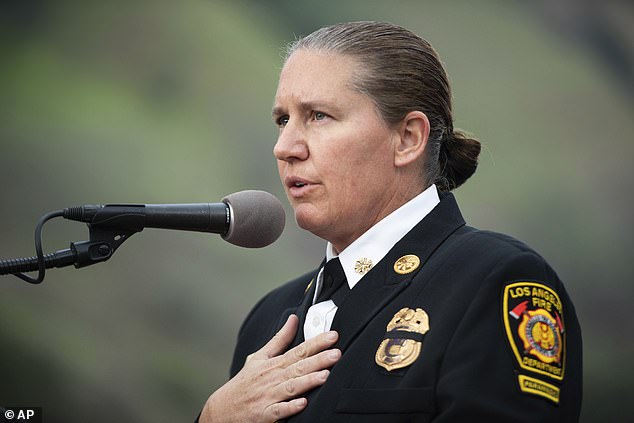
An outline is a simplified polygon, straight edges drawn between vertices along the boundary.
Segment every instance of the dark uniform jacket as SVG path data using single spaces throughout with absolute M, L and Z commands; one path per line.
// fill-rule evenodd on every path
M 288 422 L 504 422 L 515 423 L 578 422 L 581 400 L 582 370 L 581 333 L 573 305 L 556 273 L 535 251 L 511 237 L 466 226 L 452 194 L 442 194 L 440 203 L 402 239 L 355 286 L 337 311 L 332 327 L 341 336 L 336 346 L 344 353 L 323 386 L 309 393 L 307 408 Z M 283 285 L 265 296 L 249 314 L 240 330 L 231 371 L 232 377 L 241 369 L 247 356 L 262 347 L 282 325 L 292 312 L 300 316 L 300 329 L 295 344 L 303 340 L 303 322 L 314 293 L 316 270 Z M 416 256 L 409 265 L 399 258 Z

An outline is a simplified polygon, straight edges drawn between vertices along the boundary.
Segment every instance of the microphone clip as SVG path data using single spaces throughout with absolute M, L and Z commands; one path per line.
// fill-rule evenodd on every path
M 89 230 L 89 241 L 75 242 L 71 242 L 70 249 L 74 256 L 74 263 L 72 263 L 76 268 L 80 268 L 105 261 L 110 259 L 119 246 L 135 233 L 140 232 L 142 228 L 138 230 L 123 230 L 120 228 L 112 228 L 105 226 L 88 224 Z

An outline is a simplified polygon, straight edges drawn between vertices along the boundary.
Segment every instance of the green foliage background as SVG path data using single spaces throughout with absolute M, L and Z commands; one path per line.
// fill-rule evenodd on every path
M 558 270 L 575 302 L 584 333 L 585 399 L 582 421 L 615 420 L 633 413 L 629 400 L 634 325 L 629 311 L 632 295 L 632 100 L 588 52 L 553 33 L 523 3 L 498 1 L 392 2 L 366 1 L 107 1 L 44 0 L 8 3 L 0 9 L 0 258 L 33 256 L 32 233 L 40 214 L 79 204 L 216 202 L 225 194 L 244 189 L 264 189 L 284 198 L 271 152 L 277 134 L 269 115 L 284 44 L 325 24 L 350 20 L 387 20 L 406 26 L 432 42 L 445 62 L 454 88 L 456 125 L 477 135 L 484 144 L 480 167 L 474 178 L 456 193 L 469 224 L 512 234 L 537 248 Z M 238 326 L 252 305 L 270 289 L 320 263 L 324 243 L 297 229 L 289 207 L 287 229 L 278 243 L 261 250 L 239 249 L 214 236 L 148 229 L 130 239 L 108 263 L 83 269 L 51 270 L 42 286 L 30 286 L 11 276 L 0 277 L 0 404 L 42 406 L 49 422 L 176 422 L 193 420 L 209 393 L 225 381 Z M 69 247 L 68 242 L 88 239 L 86 227 L 77 223 L 53 221 L 45 227 L 44 240 L 47 252 Z

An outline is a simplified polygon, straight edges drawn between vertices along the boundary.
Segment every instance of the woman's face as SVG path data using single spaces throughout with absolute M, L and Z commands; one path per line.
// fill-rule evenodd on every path
M 340 252 L 373 225 L 402 204 L 399 194 L 399 170 L 394 163 L 395 147 L 398 137 L 398 131 L 390 128 L 379 115 L 372 100 L 352 88 L 352 76 L 358 62 L 348 56 L 298 49 L 287 61 L 281 73 L 273 110 L 273 118 L 279 127 L 279 135 L 274 151 L 280 176 L 299 226 L 332 243 Z

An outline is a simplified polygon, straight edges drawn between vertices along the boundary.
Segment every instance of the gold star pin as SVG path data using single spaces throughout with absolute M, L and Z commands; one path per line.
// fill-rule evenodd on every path
M 355 269 L 354 267 L 355 272 L 362 275 L 366 273 L 372 268 L 373 264 L 372 260 L 364 257 L 363 258 L 357 259 L 355 263 Z
M 407 274 L 412 272 L 416 270 L 420 265 L 420 260 L 418 256 L 412 254 L 406 255 L 398 259 L 394 264 L 394 271 L 399 274 Z

